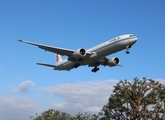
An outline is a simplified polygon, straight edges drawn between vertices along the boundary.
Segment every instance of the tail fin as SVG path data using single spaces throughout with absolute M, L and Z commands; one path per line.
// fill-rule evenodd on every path
M 60 55 L 56 54 L 56 65 L 59 63 L 63 61 Z

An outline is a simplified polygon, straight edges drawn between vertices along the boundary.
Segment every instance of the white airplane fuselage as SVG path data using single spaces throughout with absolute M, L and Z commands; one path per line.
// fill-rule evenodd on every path
M 136 42 L 138 38 L 135 35 L 131 34 L 124 34 L 126 35 L 122 35 L 107 41 L 103 43 L 93 47 L 85 51 L 87 52 L 94 53 L 90 56 L 86 56 L 84 60 L 79 61 L 81 67 L 83 65 L 88 65 L 94 61 L 102 58 L 109 55 L 125 49 L 127 49 L 127 50 Z M 61 62 L 57 64 L 56 65 L 58 66 L 53 69 L 57 70 L 69 70 L 73 69 L 73 64 L 74 66 L 75 62 L 71 61 L 67 59 Z

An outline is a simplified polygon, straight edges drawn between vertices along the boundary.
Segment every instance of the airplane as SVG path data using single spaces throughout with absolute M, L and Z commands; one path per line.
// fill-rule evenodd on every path
M 74 68 L 78 68 L 80 66 L 88 65 L 88 67 L 94 67 L 91 71 L 95 73 L 96 72 L 100 69 L 99 68 L 100 65 L 113 67 L 116 66 L 123 66 L 121 65 L 120 64 L 120 59 L 117 57 L 109 58 L 111 59 L 106 58 L 106 56 L 123 50 L 126 49 L 126 54 L 130 54 L 129 49 L 135 44 L 138 39 L 134 34 L 125 34 L 116 37 L 112 39 L 102 43 L 89 49 L 85 50 L 84 48 L 80 48 L 76 50 L 68 49 L 57 47 L 50 46 L 36 43 L 30 42 L 23 40 L 18 40 L 18 41 L 36 46 L 46 51 L 52 52 L 56 54 L 56 63 L 55 65 L 42 63 L 36 63 L 39 65 L 50 67 L 51 67 L 55 70 L 60 70 L 58 71 L 65 70 L 69 71 Z M 63 60 L 60 55 L 67 56 L 68 56 L 67 59 Z

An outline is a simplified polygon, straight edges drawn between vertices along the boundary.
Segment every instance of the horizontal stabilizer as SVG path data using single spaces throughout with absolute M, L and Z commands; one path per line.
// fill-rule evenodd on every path
M 53 68 L 57 67 L 57 66 L 49 64 L 39 63 L 36 64 L 49 67 L 53 67 Z

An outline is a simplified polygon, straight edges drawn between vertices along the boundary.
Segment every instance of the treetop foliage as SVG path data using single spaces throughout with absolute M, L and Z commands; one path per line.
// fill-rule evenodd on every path
M 120 119 L 124 120 L 131 119 L 129 120 L 144 119 L 144 120 L 149 119 L 156 120 L 161 119 L 165 119 L 165 86 L 158 82 L 151 79 L 148 79 L 144 78 L 141 80 L 140 80 L 137 78 L 135 78 L 133 82 L 127 81 L 128 80 L 121 81 L 115 86 L 114 87 L 113 93 L 110 97 L 108 103 L 103 107 L 102 111 L 102 115 L 107 118 L 112 119 Z
M 113 92 L 110 96 L 107 104 L 103 106 L 102 110 L 98 113 L 98 115 L 93 114 L 93 115 L 88 112 L 83 113 L 85 114 L 79 113 L 74 116 L 72 116 L 64 112 L 61 112 L 57 110 L 49 109 L 49 110 L 42 113 L 38 116 L 36 113 L 36 118 L 30 117 L 33 120 L 164 120 L 165 118 L 165 85 L 162 84 L 157 81 L 150 79 L 144 78 L 141 80 L 135 77 L 133 81 L 123 80 L 119 81 L 114 88 Z

